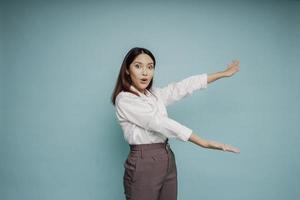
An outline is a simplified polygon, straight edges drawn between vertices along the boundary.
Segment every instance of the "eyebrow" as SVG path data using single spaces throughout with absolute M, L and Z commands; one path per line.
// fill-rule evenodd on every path
M 137 61 L 133 63 L 137 63 L 144 64 L 138 61 Z M 151 63 L 147 63 L 149 64 L 153 64 L 153 62 L 149 62 Z

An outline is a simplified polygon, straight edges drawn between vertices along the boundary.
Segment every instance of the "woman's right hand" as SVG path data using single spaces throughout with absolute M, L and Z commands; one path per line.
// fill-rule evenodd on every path
M 229 64 L 228 64 L 227 68 L 224 72 L 223 70 L 223 75 L 225 75 L 225 77 L 229 77 L 233 75 L 240 70 L 240 61 L 238 60 L 234 60 Z
M 227 144 L 223 144 L 222 146 L 222 150 L 225 151 L 236 153 L 240 153 L 240 150 L 237 148 Z

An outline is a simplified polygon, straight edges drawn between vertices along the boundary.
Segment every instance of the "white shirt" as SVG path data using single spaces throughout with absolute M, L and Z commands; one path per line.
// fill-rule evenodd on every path
M 194 75 L 177 82 L 172 82 L 165 87 L 161 88 L 152 86 L 151 91 L 155 96 L 154 96 L 146 89 L 144 94 L 140 92 L 132 85 L 131 85 L 130 89 L 137 92 L 141 95 L 140 97 L 128 92 L 122 91 L 117 95 L 115 105 L 117 118 L 123 131 L 125 140 L 130 144 L 146 144 L 164 142 L 168 138 L 176 138 L 183 141 L 187 141 L 192 133 L 192 129 L 191 129 L 168 117 L 166 106 L 167 106 L 183 98 L 191 95 L 194 91 L 207 88 L 207 75 L 205 72 L 204 74 Z

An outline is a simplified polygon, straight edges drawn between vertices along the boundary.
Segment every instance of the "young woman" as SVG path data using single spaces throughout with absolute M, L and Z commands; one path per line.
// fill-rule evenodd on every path
M 124 137 L 130 146 L 130 152 L 124 164 L 125 169 L 123 179 L 124 192 L 127 200 L 177 200 L 177 173 L 175 156 L 168 142 L 168 138 L 175 138 L 185 142 L 189 141 L 202 147 L 221 150 L 236 153 L 240 153 L 239 149 L 232 146 L 201 138 L 191 129 L 176 121 L 168 116 L 166 108 L 169 105 L 183 98 L 191 95 L 195 91 L 206 88 L 208 84 L 220 78 L 229 77 L 239 71 L 239 61 L 234 61 L 228 65 L 226 70 L 208 75 L 205 73 L 191 76 L 177 82 L 173 82 L 162 88 L 152 86 L 156 62 L 152 53 L 148 49 L 136 47 L 130 50 L 125 57 L 121 66 L 117 82 L 112 95 L 112 102 L 116 109 L 116 115 L 124 134 Z

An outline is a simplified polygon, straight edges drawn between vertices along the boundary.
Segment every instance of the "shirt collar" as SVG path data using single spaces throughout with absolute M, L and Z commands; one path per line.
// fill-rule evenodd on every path
M 147 94 L 145 94 L 141 92 L 132 85 L 130 87 L 131 90 L 135 91 L 141 95 L 142 97 L 146 97 L 150 95 L 150 92 L 146 89 L 145 88 L 145 93 Z

